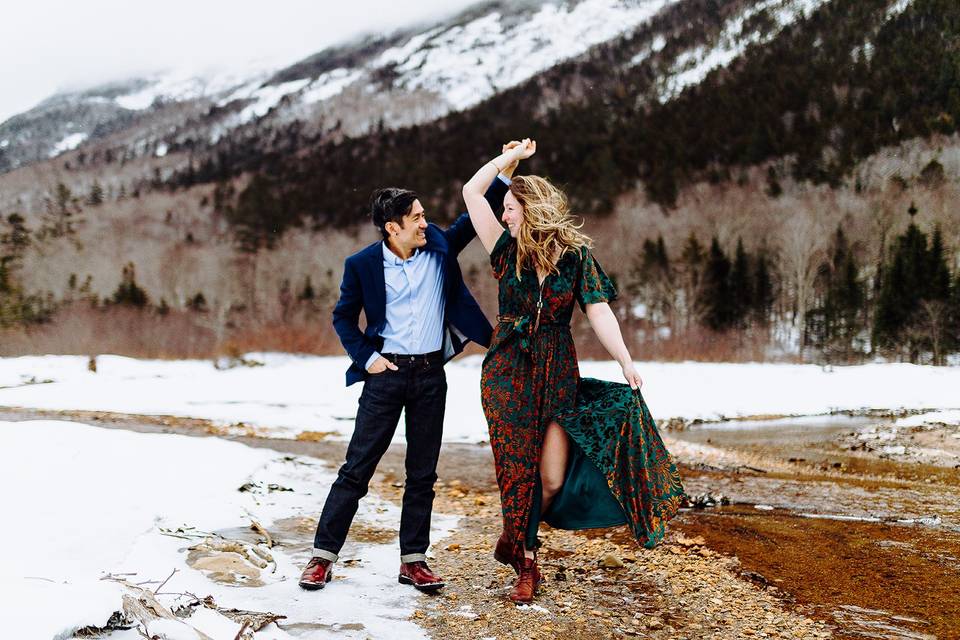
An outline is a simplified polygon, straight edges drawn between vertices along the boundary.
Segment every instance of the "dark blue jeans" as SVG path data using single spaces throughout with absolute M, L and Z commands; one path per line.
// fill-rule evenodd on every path
M 388 370 L 368 377 L 362 390 L 354 431 L 342 466 L 326 500 L 318 525 L 314 543 L 314 556 L 336 561 L 358 507 L 359 500 L 367 493 L 369 483 L 381 458 L 389 446 L 399 421 L 400 413 L 404 409 L 407 446 L 405 463 L 406 477 L 399 534 L 401 562 L 410 562 L 426 559 L 425 553 L 428 547 L 436 470 L 441 442 L 447 384 L 441 360 L 410 364 L 398 361 L 399 371 Z

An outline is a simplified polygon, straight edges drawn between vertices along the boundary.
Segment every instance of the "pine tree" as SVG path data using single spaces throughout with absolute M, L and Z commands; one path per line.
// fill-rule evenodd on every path
M 19 280 L 18 273 L 22 268 L 24 255 L 32 241 L 31 230 L 26 226 L 25 219 L 19 213 L 12 213 L 4 220 L 0 218 L 0 328 L 48 320 L 54 309 L 52 300 L 25 293 Z
M 63 182 L 57 184 L 53 198 L 46 198 L 46 208 L 41 227 L 38 232 L 38 236 L 41 240 L 47 237 L 57 238 L 73 236 L 77 227 L 82 221 L 79 200 Z
M 99 182 L 95 180 L 88 195 L 86 203 L 91 206 L 97 206 L 103 203 L 104 199 L 104 194 L 103 189 Z
M 937 224 L 933 232 L 929 256 L 928 271 L 931 275 L 927 295 L 928 299 L 946 301 L 950 294 L 950 275 L 946 257 L 942 234 L 939 224 Z
M 942 238 L 939 228 L 935 229 L 933 241 L 929 247 L 927 237 L 913 221 L 918 210 L 912 203 L 909 211 L 911 221 L 905 233 L 898 237 L 892 262 L 884 269 L 884 277 L 875 313 L 873 337 L 876 345 L 881 348 L 894 349 L 907 346 L 911 362 L 915 362 L 922 351 L 934 350 L 934 360 L 939 360 L 950 291 L 949 282 L 949 270 L 946 261 Z
M 948 336 L 947 349 L 954 351 L 960 350 L 960 270 L 958 272 L 952 286 L 949 306 L 948 319 Z
M 112 295 L 111 302 L 118 305 L 126 305 L 141 308 L 145 307 L 149 303 L 149 299 L 145 290 L 136 283 L 134 263 L 130 262 L 122 268 L 122 277 L 121 282 Z
M 751 275 L 749 258 L 743 246 L 742 239 L 738 238 L 734 259 L 730 274 L 730 287 L 731 299 L 730 303 L 731 323 L 741 327 L 744 327 L 750 311 L 754 306 L 755 300 L 754 284 Z
M 701 305 L 704 310 L 704 320 L 707 326 L 717 331 L 726 330 L 731 326 L 733 319 L 729 276 L 731 268 L 730 261 L 721 248 L 716 237 L 713 237 L 707 258 L 704 275 L 704 281 L 701 297 Z
M 691 232 L 685 243 L 680 257 L 681 273 L 681 283 L 683 295 L 683 304 L 685 312 L 685 326 L 689 327 L 695 322 L 699 322 L 703 311 L 700 296 L 702 284 L 704 263 L 705 257 L 703 248 L 696 236 Z
M 205 313 L 207 310 L 207 302 L 202 292 L 197 292 L 195 295 L 188 299 L 186 305 L 188 309 L 200 313 Z
M 849 360 L 853 347 L 853 341 L 862 329 L 862 311 L 865 300 L 865 286 L 859 279 L 859 265 L 842 229 L 839 225 L 835 234 L 824 303 L 825 330 L 823 337 L 823 349 L 837 353 L 845 360 Z
M 643 242 L 640 254 L 631 271 L 627 287 L 628 292 L 648 309 L 645 318 L 657 326 L 671 321 L 673 309 L 676 301 L 676 294 L 672 286 L 673 276 L 669 259 L 663 238 L 659 236 L 657 240 L 647 239 Z
M 766 254 L 761 250 L 755 262 L 754 279 L 754 297 L 752 310 L 755 320 L 764 326 L 769 324 L 774 298 L 773 284 Z
M 311 279 L 309 275 L 307 275 L 303 288 L 298 296 L 299 300 L 304 301 L 313 301 L 316 296 L 314 288 L 312 284 Z
M 17 290 L 15 279 L 16 272 L 20 269 L 25 252 L 31 241 L 30 230 L 26 227 L 25 220 L 19 213 L 13 213 L 8 216 L 4 225 L 0 230 L 0 294 L 9 294 Z

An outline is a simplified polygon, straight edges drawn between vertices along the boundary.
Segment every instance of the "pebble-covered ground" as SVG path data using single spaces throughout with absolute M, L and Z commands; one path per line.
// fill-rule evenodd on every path
M 758 586 L 740 575 L 737 559 L 721 556 L 706 547 L 702 538 L 688 538 L 674 530 L 659 547 L 649 551 L 635 544 L 626 527 L 577 533 L 543 527 L 540 563 L 547 578 L 533 606 L 516 606 L 507 599 L 514 575 L 513 570 L 492 560 L 493 546 L 500 532 L 498 498 L 496 492 L 474 489 L 454 480 L 440 487 L 436 506 L 441 512 L 462 514 L 462 527 L 436 550 L 433 564 L 448 581 L 448 588 L 427 600 L 413 616 L 437 639 L 518 638 L 607 638 L 632 637 L 673 639 L 690 638 L 819 638 L 831 636 L 829 627 L 804 615 L 804 610 L 784 605 L 775 588 Z

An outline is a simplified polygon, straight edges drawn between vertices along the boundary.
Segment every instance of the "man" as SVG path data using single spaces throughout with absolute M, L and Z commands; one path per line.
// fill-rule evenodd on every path
M 371 199 L 371 217 L 384 238 L 346 259 L 339 300 L 333 312 L 333 325 L 352 362 L 346 373 L 346 385 L 364 380 L 355 427 L 343 464 L 331 488 L 318 523 L 313 554 L 298 583 L 305 589 L 321 589 L 332 577 L 332 569 L 369 482 L 396 429 L 401 411 L 405 410 L 406 450 L 406 477 L 399 534 L 401 558 L 399 582 L 427 592 L 444 587 L 444 581 L 425 564 L 447 388 L 443 365 L 471 340 L 487 347 L 493 330 L 464 283 L 456 257 L 477 234 L 465 212 L 446 231 L 426 222 L 424 209 L 414 192 L 393 188 L 376 191 Z M 513 166 L 495 179 L 485 195 L 495 211 L 501 208 Z M 366 331 L 359 330 L 359 311 L 364 311 L 367 322 Z

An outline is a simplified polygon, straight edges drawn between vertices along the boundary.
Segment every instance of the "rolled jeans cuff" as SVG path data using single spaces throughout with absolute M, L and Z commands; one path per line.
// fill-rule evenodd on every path
M 412 554 L 405 554 L 400 556 L 401 563 L 426 562 L 427 558 L 424 553 L 414 553 Z
M 326 550 L 314 548 L 312 553 L 313 557 L 316 557 L 328 560 L 332 563 L 337 562 L 339 557 L 337 554 L 330 552 Z

